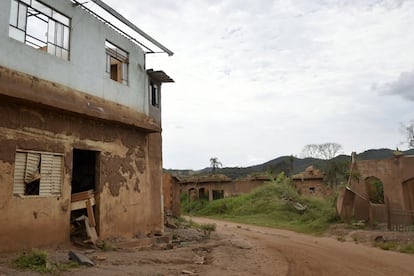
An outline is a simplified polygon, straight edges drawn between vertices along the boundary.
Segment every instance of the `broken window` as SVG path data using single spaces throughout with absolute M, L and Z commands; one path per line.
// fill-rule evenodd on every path
M 9 36 L 15 39 L 40 50 L 61 58 L 65 60 L 69 60 L 70 19 L 64 15 L 36 0 L 11 0 L 11 7 L 9 27 Z
M 62 172 L 63 159 L 63 155 L 52 153 L 46 153 L 27 151 L 17 151 L 15 160 L 14 181 L 13 193 L 16 195 L 38 195 L 42 196 L 49 195 L 60 195 L 61 191 L 63 171 Z
M 125 51 L 111 43 L 107 41 L 105 42 L 106 54 L 106 71 L 110 78 L 115 81 L 128 85 L 128 58 L 129 54 Z
M 154 84 L 155 83 L 150 82 L 150 88 L 151 102 L 152 106 L 157 107 L 159 107 L 159 102 L 160 98 L 158 85 Z

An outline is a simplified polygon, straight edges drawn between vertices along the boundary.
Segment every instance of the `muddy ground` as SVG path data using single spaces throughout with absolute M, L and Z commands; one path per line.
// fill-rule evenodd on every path
M 203 232 L 187 229 L 172 230 L 175 239 L 174 246 L 162 243 L 155 247 L 136 248 L 133 243 L 122 243 L 113 243 L 113 248 L 108 245 L 107 251 L 72 248 L 64 248 L 49 250 L 50 259 L 63 263 L 67 261 L 68 251 L 72 249 L 82 252 L 97 264 L 92 267 L 82 266 L 60 274 L 62 275 L 217 275 L 374 275 L 414 275 L 414 255 L 387 251 L 370 246 L 374 238 L 380 236 L 386 238 L 395 236 L 395 234 L 359 230 L 353 231 L 346 231 L 342 228 L 333 229 L 329 237 L 316 237 L 288 231 L 193 217 L 193 220 L 202 223 L 215 223 L 218 227 L 208 240 L 203 236 Z M 2 254 L 0 258 L 0 275 L 36 275 L 29 271 L 17 271 L 10 267 L 11 260 L 16 256 L 12 254 Z M 404 238 L 409 240 L 414 236 L 410 234 L 404 234 Z

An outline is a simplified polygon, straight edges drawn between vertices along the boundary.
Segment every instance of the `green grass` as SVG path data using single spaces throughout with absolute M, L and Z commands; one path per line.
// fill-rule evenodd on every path
M 397 251 L 401 253 L 412 254 L 414 254 L 414 244 L 410 243 L 401 243 L 397 241 L 388 241 L 384 242 L 373 242 L 373 246 L 376 247 L 380 248 L 384 250 Z
M 71 261 L 67 263 L 52 262 L 48 260 L 48 253 L 44 251 L 33 250 L 32 252 L 26 252 L 20 253 L 18 257 L 13 261 L 13 267 L 17 269 L 24 270 L 30 270 L 35 271 L 39 273 L 58 274 L 63 271 L 67 271 L 73 268 L 79 267 L 79 264 Z
M 14 260 L 13 264 L 15 268 L 20 269 L 27 269 L 35 271 L 41 273 L 48 273 L 52 272 L 51 268 L 49 268 L 48 263 L 48 255 L 46 252 L 42 251 L 32 251 L 34 252 L 26 253 L 27 252 L 22 253 Z
M 182 196 L 182 212 L 189 215 L 204 216 L 250 224 L 293 230 L 298 232 L 316 234 L 321 234 L 334 222 L 336 222 L 336 216 L 333 199 L 328 200 L 314 197 L 308 197 L 300 196 L 293 187 L 288 184 L 288 179 L 279 176 L 277 180 L 261 186 L 252 191 L 251 193 L 240 196 L 211 201 L 199 200 L 189 202 L 186 196 Z M 307 206 L 306 211 L 298 211 L 292 205 L 292 200 Z

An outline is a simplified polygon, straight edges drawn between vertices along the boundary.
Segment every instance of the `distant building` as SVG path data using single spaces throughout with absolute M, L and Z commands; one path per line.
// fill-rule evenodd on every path
M 203 199 L 213 200 L 250 193 L 254 189 L 271 180 L 271 178 L 267 175 L 261 174 L 249 176 L 242 179 L 234 180 L 222 174 L 212 174 L 214 175 L 196 176 L 180 179 L 180 185 L 181 193 L 186 193 L 191 201 L 197 199 Z
M 11 250 L 57 244 L 70 241 L 71 221 L 83 214 L 89 217 L 89 225 L 95 228 L 100 238 L 120 237 L 133 237 L 139 234 L 163 230 L 161 191 L 162 174 L 161 107 L 161 83 L 174 81 L 163 72 L 146 69 L 145 55 L 152 50 L 144 46 L 134 37 L 130 36 L 77 1 L 72 0 L 1 0 L 0 5 L 0 222 L 0 250 Z M 130 28 L 136 30 L 168 54 L 172 53 L 122 17 L 101 1 L 92 0 Z
M 305 171 L 296 175 L 292 176 L 292 184 L 297 190 L 299 194 L 305 195 L 324 196 L 330 193 L 328 188 L 324 184 L 324 177 L 322 173 L 318 169 L 314 169 L 314 166 L 309 166 Z

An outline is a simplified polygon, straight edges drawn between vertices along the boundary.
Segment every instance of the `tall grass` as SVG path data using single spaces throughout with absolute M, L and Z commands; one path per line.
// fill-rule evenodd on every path
M 314 197 L 308 197 L 299 195 L 293 187 L 289 184 L 289 180 L 283 174 L 274 181 L 268 183 L 257 188 L 250 193 L 236 197 L 227 198 L 213 201 L 199 200 L 189 202 L 186 196 L 182 196 L 182 205 L 183 213 L 191 215 L 205 216 L 258 225 L 274 227 L 292 230 L 305 233 L 320 234 L 324 232 L 332 223 L 336 221 L 336 215 L 334 205 L 334 199 L 325 199 Z M 293 207 L 293 202 L 298 202 L 308 207 L 303 211 L 298 210 Z

